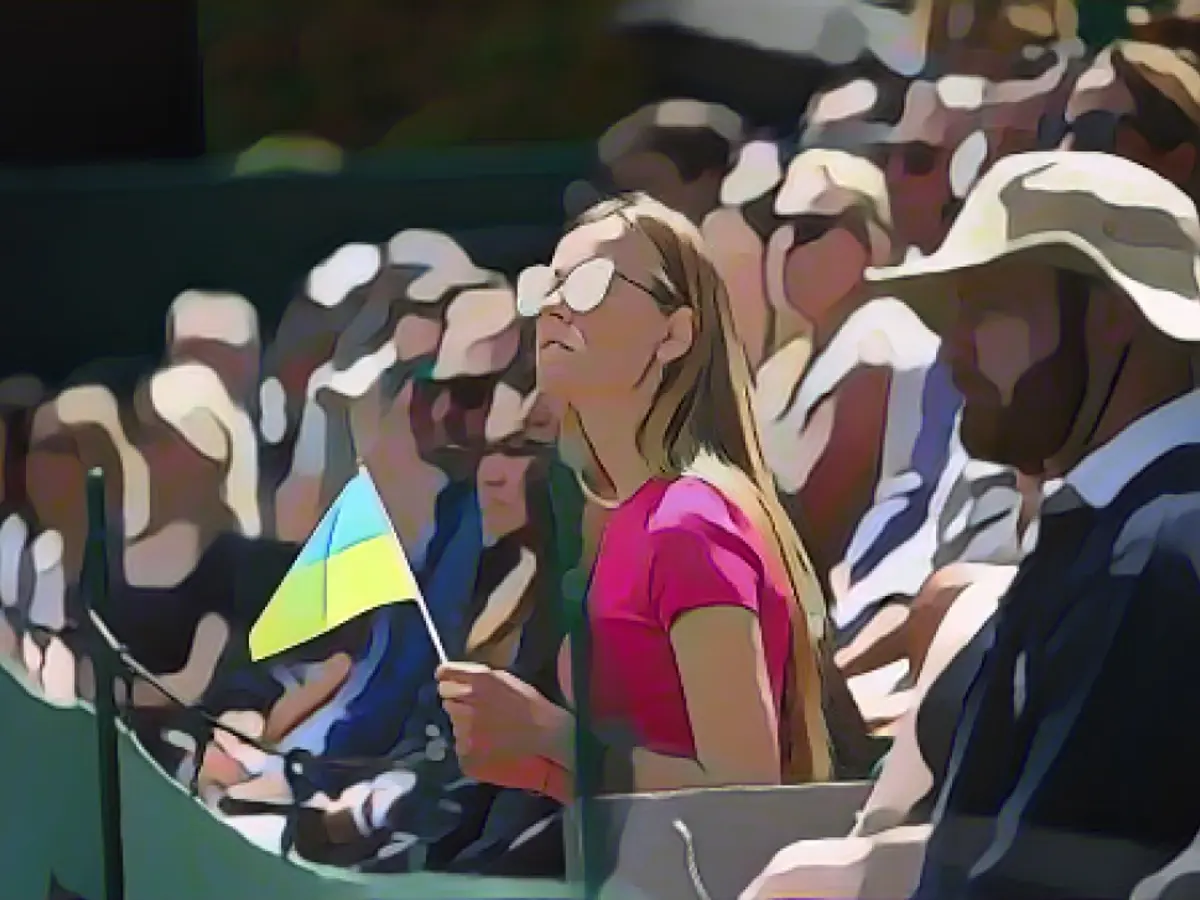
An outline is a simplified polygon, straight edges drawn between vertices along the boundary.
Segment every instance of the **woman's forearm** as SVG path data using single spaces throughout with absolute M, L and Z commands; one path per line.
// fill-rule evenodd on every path
M 489 771 L 489 777 L 484 779 L 498 785 L 549 797 L 565 804 L 571 801 L 575 794 L 572 773 L 547 758 L 539 756 L 532 756 L 508 763 L 499 769 L 494 768 Z
M 538 754 L 569 773 L 574 772 L 575 760 L 576 719 L 574 715 L 565 709 L 547 701 L 547 707 L 544 711 L 544 720 L 538 724 L 539 735 Z
M 605 757 L 603 791 L 615 793 L 667 791 L 739 784 L 779 784 L 778 775 L 768 778 L 746 771 L 727 771 L 707 768 L 695 760 L 657 753 L 641 747 L 627 749 L 608 746 L 596 750 Z M 565 779 L 572 794 L 576 759 L 576 722 L 574 714 L 555 706 L 555 711 L 543 726 L 544 741 L 538 754 L 555 765 Z M 613 754 L 623 754 L 624 758 Z

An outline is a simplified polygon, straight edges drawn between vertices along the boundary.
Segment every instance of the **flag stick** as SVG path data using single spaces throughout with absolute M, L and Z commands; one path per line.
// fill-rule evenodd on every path
M 436 652 L 439 658 L 439 662 L 444 665 L 449 662 L 448 655 L 425 602 L 423 597 L 419 596 L 415 600 L 426 626 L 430 638 L 434 646 Z
M 117 674 L 112 659 L 106 648 L 98 648 L 93 657 L 95 672 L 95 698 L 98 744 L 98 763 L 101 834 L 103 845 L 105 900 L 124 900 L 124 880 L 119 760 L 114 689 Z M 108 597 L 107 542 L 108 526 L 105 505 L 104 475 L 98 467 L 89 472 L 87 482 L 88 537 L 87 542 L 88 558 L 84 567 L 90 607 L 102 620 L 105 616 Z
M 444 645 L 423 596 L 419 590 L 413 602 L 417 605 L 429 636 L 439 659 L 439 663 L 444 665 L 450 661 Z M 386 507 L 365 463 L 360 459 L 358 463 L 360 473 L 370 482 L 376 499 L 380 506 L 388 525 L 390 535 L 403 559 L 407 560 L 407 556 L 404 550 Z

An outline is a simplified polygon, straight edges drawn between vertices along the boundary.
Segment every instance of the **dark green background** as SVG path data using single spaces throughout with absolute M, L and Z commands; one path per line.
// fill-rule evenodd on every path
M 232 178 L 226 166 L 153 166 L 73 172 L 14 174 L 0 179 L 0 267 L 4 304 L 0 343 L 3 374 L 26 372 L 54 381 L 96 356 L 157 354 L 161 346 L 165 310 L 174 297 L 187 288 L 232 290 L 246 295 L 259 308 L 267 333 L 315 263 L 349 241 L 381 241 L 408 227 L 441 229 L 457 237 L 479 265 L 514 272 L 551 249 L 562 221 L 562 193 L 568 182 L 588 172 L 591 147 L 565 146 L 413 153 L 351 164 L 337 176 L 291 175 Z

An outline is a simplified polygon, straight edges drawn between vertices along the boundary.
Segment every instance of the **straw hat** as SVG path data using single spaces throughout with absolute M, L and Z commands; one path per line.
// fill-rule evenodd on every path
M 784 175 L 780 146 L 773 141 L 757 140 L 748 143 L 737 152 L 733 167 L 723 180 L 719 192 L 720 204 L 727 207 L 741 206 L 763 197 L 778 186 Z
M 515 293 L 506 283 L 500 282 L 491 287 L 466 290 L 456 296 L 447 308 L 445 332 L 429 377 L 435 381 L 445 381 L 457 378 L 499 374 L 511 363 L 519 348 L 521 322 L 517 314 Z
M 1126 293 L 1155 328 L 1179 342 L 1200 342 L 1200 221 L 1192 201 L 1174 185 L 1139 164 L 1102 153 L 1048 151 L 1020 154 L 1002 159 L 977 183 L 941 247 L 931 255 L 895 267 L 868 270 L 868 280 L 912 306 L 936 331 L 953 316 L 952 277 L 958 272 L 1026 253 L 1053 266 L 1101 277 Z
M 892 248 L 891 238 L 892 219 L 885 177 L 882 171 L 868 160 L 843 151 L 813 149 L 802 152 L 791 161 L 773 207 L 777 216 L 784 217 L 814 214 L 836 216 L 853 209 L 862 212 L 870 237 L 873 264 L 882 265 L 888 263 Z

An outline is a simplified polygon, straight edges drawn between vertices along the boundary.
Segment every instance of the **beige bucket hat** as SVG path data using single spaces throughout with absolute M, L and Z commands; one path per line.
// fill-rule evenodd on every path
M 891 262 L 893 221 L 884 173 L 869 160 L 841 150 L 811 149 L 800 152 L 790 163 L 774 204 L 775 214 L 782 218 L 811 214 L 837 216 L 851 210 L 857 210 L 862 214 L 870 241 L 871 258 L 874 265 L 881 266 Z
M 1178 342 L 1200 342 L 1200 224 L 1194 204 L 1182 191 L 1153 172 L 1131 161 L 1102 153 L 1056 151 L 1021 153 L 1000 160 L 975 186 L 941 247 L 934 254 L 893 267 L 868 270 L 867 277 L 880 294 L 890 294 L 909 304 L 935 330 L 943 329 L 954 316 L 954 274 L 1019 255 L 1031 255 L 1056 267 L 1098 276 L 1124 290 L 1153 326 Z

